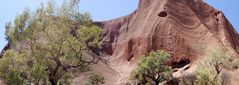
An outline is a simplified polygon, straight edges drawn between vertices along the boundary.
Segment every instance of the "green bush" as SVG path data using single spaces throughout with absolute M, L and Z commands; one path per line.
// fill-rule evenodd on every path
M 196 74 L 196 79 L 194 84 L 199 85 L 222 85 L 223 80 L 222 79 L 220 75 L 223 68 L 229 69 L 233 69 L 238 66 L 237 61 L 236 59 L 233 63 L 233 57 L 231 57 L 229 53 L 225 53 L 222 49 L 218 48 L 215 49 L 210 49 L 208 52 L 207 56 L 202 59 L 198 60 L 197 64 L 196 62 L 197 67 Z
M 87 82 L 85 82 L 85 85 L 98 85 L 106 83 L 105 82 L 105 80 L 103 76 L 99 74 L 94 74 L 96 73 L 92 74 L 89 78 Z
M 170 80 L 172 77 L 172 71 L 171 67 L 167 66 L 166 64 L 169 60 L 171 56 L 167 53 L 165 51 L 159 50 L 154 52 L 148 53 L 150 54 L 146 56 L 144 55 L 140 61 L 139 61 L 137 69 L 135 69 L 131 74 L 131 78 L 129 78 L 138 82 L 138 83 L 145 84 L 154 84 L 158 85 L 160 83 L 164 81 Z

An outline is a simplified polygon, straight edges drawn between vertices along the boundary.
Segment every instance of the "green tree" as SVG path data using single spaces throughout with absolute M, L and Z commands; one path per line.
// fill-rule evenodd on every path
M 66 0 L 61 7 L 56 7 L 51 0 L 46 7 L 42 5 L 36 12 L 31 12 L 28 10 L 24 11 L 21 15 L 17 16 L 13 25 L 9 24 L 6 25 L 7 30 L 6 31 L 7 39 L 11 44 L 11 48 L 4 53 L 3 57 L 0 61 L 0 76 L 6 84 L 15 85 L 20 85 L 29 83 L 40 84 L 46 84 L 50 83 L 52 85 L 62 84 L 66 84 L 70 82 L 78 74 L 89 70 L 89 64 L 95 63 L 99 59 L 95 57 L 89 57 L 91 53 L 90 52 L 89 46 L 93 47 L 97 47 L 101 33 L 101 29 L 97 26 L 92 24 L 91 21 L 84 21 L 87 20 L 92 20 L 75 17 L 78 16 L 82 16 L 82 14 L 78 12 L 78 6 L 79 0 Z M 88 24 L 81 23 L 79 22 L 82 20 Z
M 10 22 L 7 22 L 5 26 L 6 29 L 5 34 L 6 38 L 5 36 L 6 41 L 7 39 L 8 41 L 11 35 L 10 32 L 11 34 L 11 27 L 12 29 L 11 24 Z
M 131 73 L 131 79 L 138 81 L 142 84 L 153 84 L 157 85 L 162 82 L 165 81 L 170 80 L 172 77 L 172 71 L 171 67 L 167 66 L 166 64 L 169 60 L 171 56 L 167 53 L 166 52 L 161 50 L 162 51 L 157 51 L 149 53 L 149 55 L 145 56 L 146 55 L 142 56 L 143 58 L 139 61 L 138 68 Z
M 88 80 L 85 84 L 86 85 L 98 85 L 106 83 L 105 82 L 104 77 L 102 75 L 98 74 L 95 74 L 95 73 L 91 75 Z
M 21 75 L 22 69 L 20 66 L 23 62 L 19 60 L 21 60 L 23 57 L 23 55 L 19 55 L 14 53 L 15 52 L 11 52 L 11 50 L 9 50 L 3 54 L 5 55 L 3 56 L 7 56 L 8 57 L 3 57 L 0 61 L 0 75 L 2 80 L 3 78 L 5 84 L 6 83 L 8 85 L 16 85 L 20 84 L 22 85 L 26 84 L 24 79 L 20 77 L 23 75 Z M 16 62 L 20 63 L 18 64 L 14 63 Z M 15 57 L 18 56 L 20 57 Z M 18 60 L 20 61 L 16 61 L 17 60 Z
M 233 58 L 231 57 L 229 53 L 226 53 L 221 50 L 223 49 L 215 48 L 217 49 L 212 49 L 207 52 L 209 52 L 207 56 L 204 58 L 199 60 L 196 65 L 197 65 L 196 75 L 196 79 L 195 84 L 198 85 L 222 85 L 222 81 L 223 81 L 221 77 L 220 76 L 221 71 L 223 68 L 234 69 L 232 68 L 239 66 L 235 63 L 237 62 L 233 62 Z
M 21 35 L 26 28 L 26 24 L 27 26 L 29 18 L 30 16 L 28 8 L 27 10 L 26 8 L 22 14 L 15 17 L 14 26 L 11 25 L 11 22 L 7 22 L 5 26 L 6 30 L 5 34 L 6 38 L 6 41 L 7 39 L 10 43 L 12 38 L 13 41 L 13 39 L 18 40 L 20 36 L 20 33 Z

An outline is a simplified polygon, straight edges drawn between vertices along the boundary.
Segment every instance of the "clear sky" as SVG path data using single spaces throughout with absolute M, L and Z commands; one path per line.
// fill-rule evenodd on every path
M 111 19 L 126 15 L 132 12 L 137 8 L 138 4 L 138 0 L 81 0 L 80 6 L 80 10 L 83 11 L 89 11 L 92 16 L 93 20 L 98 21 L 108 20 Z M 0 0 L 0 50 L 2 49 L 7 42 L 5 41 L 4 37 L 5 27 L 5 23 L 8 21 L 13 21 L 16 15 L 20 14 L 26 7 L 30 9 L 30 10 L 34 10 L 39 6 L 41 2 L 47 2 L 47 0 Z M 238 11 L 239 5 L 238 6 L 239 0 L 203 0 L 218 9 L 224 12 L 224 13 L 229 20 L 237 30 L 238 32 L 239 30 L 239 9 Z M 59 1 L 63 1 L 61 0 L 56 0 Z

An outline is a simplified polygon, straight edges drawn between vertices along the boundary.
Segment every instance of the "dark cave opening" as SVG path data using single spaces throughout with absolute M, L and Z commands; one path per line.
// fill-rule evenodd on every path
M 180 61 L 176 62 L 174 62 L 171 64 L 172 68 L 181 68 L 189 64 L 190 64 L 190 60 L 188 59 L 181 59 Z
M 166 17 L 168 15 L 166 11 L 162 11 L 157 15 L 160 17 Z

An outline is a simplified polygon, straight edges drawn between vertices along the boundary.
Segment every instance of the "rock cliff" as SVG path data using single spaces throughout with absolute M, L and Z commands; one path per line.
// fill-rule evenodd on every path
M 217 10 L 205 3 L 201 0 L 140 0 L 138 9 L 131 14 L 123 17 L 107 21 L 102 22 L 103 30 L 102 40 L 100 45 L 103 51 L 109 55 L 117 61 L 132 62 L 140 57 L 140 55 L 145 54 L 153 50 L 158 50 L 162 49 L 167 51 L 173 56 L 172 63 L 178 63 L 182 62 L 189 63 L 195 59 L 203 55 L 208 46 L 222 46 L 233 52 L 237 55 L 239 52 L 239 37 L 237 32 L 226 18 L 222 12 Z
M 210 47 L 216 47 L 220 46 L 226 48 L 223 50 L 232 52 L 234 56 L 238 56 L 239 50 L 239 36 L 237 32 L 226 18 L 222 12 L 217 10 L 209 5 L 205 3 L 201 0 L 139 0 L 139 5 L 137 9 L 132 13 L 126 16 L 111 20 L 107 21 L 99 22 L 103 28 L 102 41 L 101 39 L 100 47 L 103 52 L 103 55 L 109 57 L 109 67 L 118 73 L 117 80 L 118 84 L 123 84 L 128 78 L 130 74 L 130 71 L 136 67 L 136 64 L 141 55 L 146 54 L 154 50 L 164 50 L 172 55 L 172 59 L 170 64 L 174 68 L 179 68 L 191 63 L 204 55 L 207 48 Z

